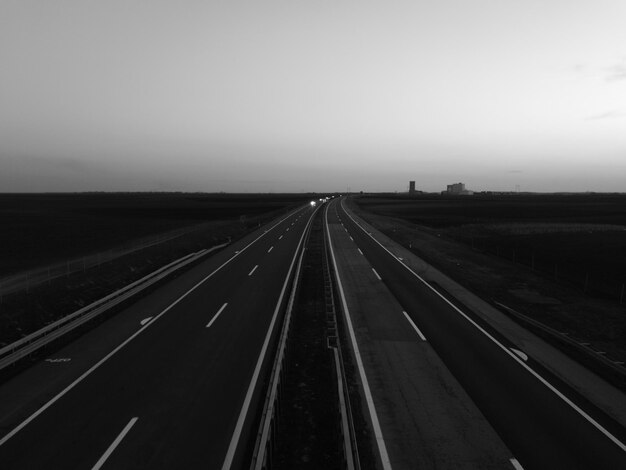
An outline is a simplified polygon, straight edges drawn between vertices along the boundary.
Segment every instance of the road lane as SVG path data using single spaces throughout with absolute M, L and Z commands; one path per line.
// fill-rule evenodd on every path
M 308 217 L 296 222 L 293 214 L 288 220 L 243 251 L 235 259 L 175 305 L 164 315 L 155 315 L 142 332 L 0 446 L 0 461 L 3 469 L 18 468 L 91 468 L 117 435 L 129 416 L 141 416 L 140 420 L 106 462 L 103 468 L 220 468 L 230 437 L 229 430 L 234 428 L 261 347 L 291 260 Z M 293 231 L 268 255 L 268 248 L 276 243 L 278 233 L 288 223 L 295 223 Z M 229 307 L 206 329 L 207 317 L 225 305 Z M 250 266 L 263 262 L 263 275 L 247 276 Z M 35 446 L 37 452 L 27 452 Z M 306 209 L 307 216 L 313 211 Z
M 371 446 L 378 449 L 380 464 L 367 462 L 368 468 L 399 469 L 427 468 L 450 469 L 494 469 L 510 468 L 511 454 L 467 395 L 445 367 L 428 342 L 424 341 L 408 323 L 401 306 L 382 281 L 375 276 L 367 259 L 359 254 L 354 243 L 337 221 L 331 204 L 328 216 L 328 235 L 332 241 L 331 256 L 335 267 L 348 337 L 344 342 L 351 345 L 359 373 L 358 379 L 364 396 L 367 407 L 371 429 Z M 359 448 L 364 445 L 360 439 Z
M 366 257 L 382 276 L 386 284 L 450 369 L 513 452 L 526 470 L 537 468 L 626 468 L 626 455 L 621 447 L 624 440 L 624 429 L 604 414 L 587 403 L 571 390 L 566 389 L 561 391 L 607 430 L 614 441 L 534 375 L 522 367 L 523 361 L 512 354 L 503 353 L 501 348 L 430 288 L 420 281 L 377 243 L 345 213 L 340 204 L 335 204 L 350 233 Z M 514 347 L 492 331 L 489 332 L 508 347 Z M 480 328 L 491 329 L 487 324 Z

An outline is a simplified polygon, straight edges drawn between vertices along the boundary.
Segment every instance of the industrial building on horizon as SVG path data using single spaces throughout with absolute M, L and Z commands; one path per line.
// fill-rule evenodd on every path
M 465 184 L 460 182 L 459 183 L 451 184 L 452 185 L 447 185 L 447 189 L 446 191 L 442 191 L 442 194 L 447 195 L 473 195 L 473 191 L 465 189 Z

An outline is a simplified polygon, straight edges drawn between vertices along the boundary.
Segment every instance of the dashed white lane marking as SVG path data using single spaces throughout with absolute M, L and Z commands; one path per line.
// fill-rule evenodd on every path
M 523 352 L 519 350 L 514 348 L 509 348 L 522 359 L 525 361 L 529 360 L 528 359 L 528 356 Z
M 73 389 L 80 383 L 132 341 L 143 332 L 151 326 L 154 322 L 150 322 L 142 327 L 105 356 L 57 394 L 36 411 L 0 439 L 0 446 L 4 445 L 9 440 Z M 158 314 L 154 319 L 155 321 L 162 317 L 203 284 L 235 259 L 239 253 L 246 250 L 265 235 L 261 235 L 249 243 L 217 268 L 194 285 Z M 271 227 L 270 230 L 272 230 L 280 225 L 291 216 L 286 216 Z
M 70 362 L 71 360 L 71 358 L 48 358 L 44 361 L 51 363 L 61 363 Z
M 392 468 L 373 399 L 358 346 L 350 314 L 338 269 L 328 222 L 328 207 L 325 212 L 326 230 L 326 234 L 329 241 L 330 252 L 339 291 L 350 339 L 352 346 L 362 384 L 367 405 L 371 420 L 375 438 L 379 452 L 383 470 L 392 470 Z
M 290 228 L 288 227 L 287 226 L 286 231 L 289 231 Z
M 375 269 L 373 267 L 372 270 L 377 278 L 379 279 L 377 280 L 382 280 L 382 279 Z
M 358 252 L 362 255 L 363 255 L 363 253 L 360 248 L 358 248 Z
M 271 246 L 268 250 L 267 252 L 270 253 L 273 249 L 275 247 Z
M 224 310 L 227 307 L 228 303 L 224 303 L 222 306 L 206 326 L 206 328 L 208 328 L 215 322 L 218 317 Z
M 137 421 L 139 417 L 133 417 L 129 422 L 105 452 L 91 470 L 96 470 L 100 469 L 113 452 L 115 449 Z
M 349 237 L 351 241 L 354 241 L 353 237 L 351 236 Z
M 423 341 L 426 341 L 426 339 L 422 332 L 419 329 L 411 319 L 406 311 L 403 311 L 403 313 L 408 321 L 419 336 Z
M 149 317 L 142 319 L 140 323 L 141 325 L 142 326 L 143 326 L 152 320 L 153 317 Z
M 252 400 L 252 396 L 256 388 L 261 368 L 265 357 L 278 315 L 287 287 L 290 278 L 304 239 L 306 233 L 316 213 L 317 208 L 311 215 L 300 238 L 293 257 L 282 288 L 263 344 L 244 400 L 235 428 L 231 437 L 230 442 L 221 470 L 230 470 L 238 445 L 249 408 Z
M 431 285 L 419 275 L 412 270 L 409 266 L 402 262 L 399 263 L 423 284 L 438 296 L 454 310 L 458 313 L 502 350 L 506 353 L 551 391 L 574 410 L 588 422 L 624 452 L 626 452 L 626 444 L 621 441 L 560 391 L 542 376 L 529 366 L 520 358 L 479 325 L 460 309 L 453 304 Z M 393 253 L 355 221 L 353 217 L 346 212 L 346 215 L 354 221 L 365 232 L 369 234 L 373 241 L 394 258 Z M 341 200 L 340 205 L 344 211 L 343 203 Z
M 513 458 L 511 458 L 510 461 L 513 466 L 515 469 L 516 470 L 524 470 L 522 466 L 517 459 Z
M 255 265 L 253 269 L 249 272 L 248 276 L 251 276 L 255 271 L 258 267 L 258 265 Z
M 283 238 L 283 235 L 280 235 L 279 238 L 279 240 Z

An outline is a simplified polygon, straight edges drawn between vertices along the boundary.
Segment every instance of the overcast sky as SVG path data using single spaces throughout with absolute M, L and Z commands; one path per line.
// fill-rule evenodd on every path
M 113 190 L 258 191 L 405 191 L 411 178 L 420 190 L 437 191 L 456 181 L 478 190 L 582 191 L 626 191 L 626 0 L 448 0 L 366 1 L 328 0 L 250 1 L 125 1 L 0 0 L 0 192 Z

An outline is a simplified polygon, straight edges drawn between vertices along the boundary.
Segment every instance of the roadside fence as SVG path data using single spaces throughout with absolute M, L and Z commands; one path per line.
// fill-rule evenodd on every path
M 571 260 L 559 258 L 548 253 L 538 250 L 533 247 L 520 244 L 499 244 L 473 237 L 461 240 L 476 251 L 496 256 L 526 267 L 538 273 L 555 281 L 577 289 L 582 292 L 589 295 L 615 301 L 621 304 L 626 303 L 626 272 L 620 275 L 596 268 L 582 265 Z

